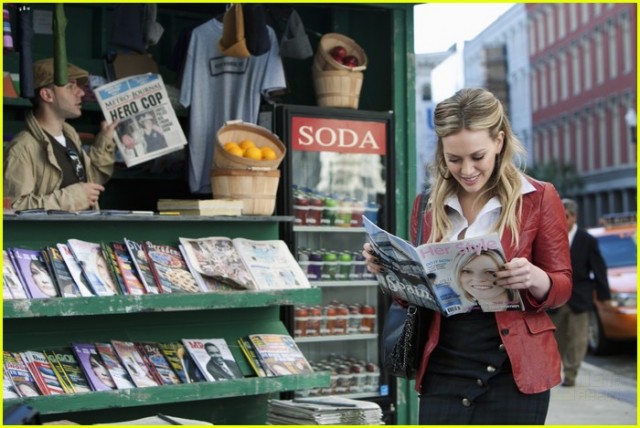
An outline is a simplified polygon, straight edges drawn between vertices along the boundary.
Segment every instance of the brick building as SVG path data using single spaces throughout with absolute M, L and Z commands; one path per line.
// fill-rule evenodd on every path
M 526 4 L 530 64 L 533 160 L 537 164 L 555 160 L 573 165 L 585 184 L 576 196 L 581 208 L 580 223 L 584 226 L 594 226 L 603 214 L 636 210 L 636 146 L 624 117 L 636 106 L 636 4 L 609 3 L 605 4 L 584 3 L 556 4 Z

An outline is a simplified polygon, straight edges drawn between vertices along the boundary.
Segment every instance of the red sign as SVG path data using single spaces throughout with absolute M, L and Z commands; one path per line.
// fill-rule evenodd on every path
M 291 122 L 292 128 L 292 149 L 302 151 L 327 151 L 345 153 L 372 154 L 385 155 L 387 142 L 386 123 L 382 122 L 304 117 L 293 117 Z

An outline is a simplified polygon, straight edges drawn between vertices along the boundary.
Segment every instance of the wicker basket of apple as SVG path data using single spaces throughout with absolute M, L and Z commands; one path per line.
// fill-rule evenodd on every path
M 360 72 L 365 71 L 368 60 L 365 52 L 355 41 L 348 37 L 337 33 L 326 33 L 320 40 L 318 48 L 314 58 L 313 67 L 314 71 L 327 71 L 334 70 L 339 71 Z
M 363 49 L 351 39 L 338 33 L 328 33 L 322 37 L 315 55 L 312 68 L 312 74 L 317 104 L 326 107 L 340 107 L 357 109 L 363 81 L 363 73 L 367 65 L 367 57 Z

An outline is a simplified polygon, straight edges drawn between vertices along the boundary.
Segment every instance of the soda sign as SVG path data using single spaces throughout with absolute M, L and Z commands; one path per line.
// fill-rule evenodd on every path
M 292 149 L 302 151 L 328 151 L 344 153 L 373 154 L 386 155 L 386 123 L 382 122 L 301 117 L 293 117 L 291 122 L 292 128 Z

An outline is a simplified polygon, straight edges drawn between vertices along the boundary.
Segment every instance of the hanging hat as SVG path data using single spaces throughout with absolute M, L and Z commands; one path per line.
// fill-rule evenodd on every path
M 305 59 L 313 56 L 313 50 L 301 19 L 297 11 L 292 10 L 287 22 L 287 25 L 280 44 L 280 53 L 282 57 L 287 57 L 297 59 Z
M 250 56 L 250 52 L 247 48 L 245 36 L 244 20 L 242 8 L 241 4 L 234 4 L 225 14 L 223 18 L 223 32 L 222 37 L 218 42 L 218 48 L 226 56 L 245 58 Z
M 266 20 L 266 12 L 264 6 L 260 4 L 243 4 L 244 22 L 247 47 L 251 55 L 258 56 L 268 52 L 270 48 L 270 40 Z

